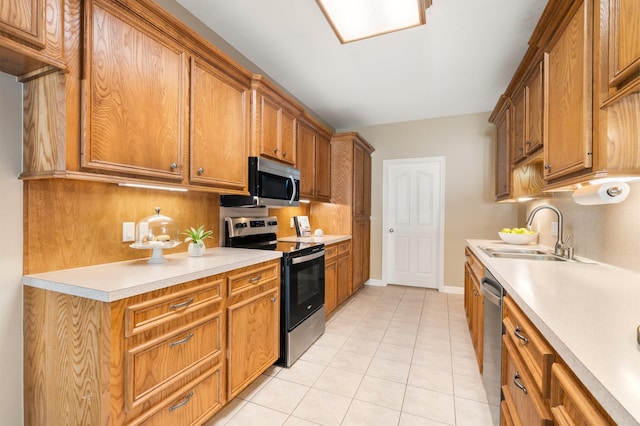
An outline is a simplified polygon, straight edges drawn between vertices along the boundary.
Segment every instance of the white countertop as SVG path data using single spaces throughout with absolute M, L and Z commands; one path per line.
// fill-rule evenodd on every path
M 616 422 L 621 425 L 640 425 L 640 346 L 637 342 L 636 330 L 640 323 L 640 274 L 635 272 L 599 263 L 595 264 L 533 260 L 522 260 L 491 257 L 479 248 L 483 246 L 508 246 L 501 241 L 467 240 L 469 246 L 485 266 L 503 286 L 507 292 L 538 328 L 549 342 Z M 518 247 L 536 248 L 532 244 Z
M 337 243 L 352 239 L 351 235 L 325 235 L 321 237 L 312 236 L 310 237 L 299 237 L 295 236 L 279 238 L 278 241 L 293 242 L 312 242 L 323 243 L 326 245 Z
M 278 251 L 244 249 L 219 247 L 207 249 L 202 257 L 191 257 L 186 253 L 164 255 L 168 262 L 159 264 L 148 264 L 148 258 L 135 260 L 62 270 L 23 276 L 24 285 L 106 302 L 110 302 L 132 296 L 248 266 L 262 262 L 280 258 L 283 254 Z

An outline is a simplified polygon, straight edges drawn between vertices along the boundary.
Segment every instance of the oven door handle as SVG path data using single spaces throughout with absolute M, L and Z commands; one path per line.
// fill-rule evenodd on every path
M 295 257 L 291 259 L 291 264 L 298 264 L 306 262 L 323 257 L 325 253 L 324 250 L 315 253 L 299 257 Z

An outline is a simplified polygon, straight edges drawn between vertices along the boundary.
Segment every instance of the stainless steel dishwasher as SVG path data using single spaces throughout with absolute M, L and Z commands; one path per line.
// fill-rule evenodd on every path
M 483 383 L 485 390 L 494 425 L 500 425 L 501 380 L 502 326 L 502 299 L 504 291 L 501 285 L 485 267 L 484 277 L 481 281 L 481 291 L 484 297 L 484 316 L 483 331 L 484 335 L 483 344 Z

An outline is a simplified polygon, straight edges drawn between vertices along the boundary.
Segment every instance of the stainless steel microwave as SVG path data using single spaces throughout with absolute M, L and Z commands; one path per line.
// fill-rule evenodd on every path
M 237 195 L 221 195 L 220 200 L 221 206 L 228 207 L 253 206 L 299 206 L 299 194 L 300 172 L 298 169 L 273 161 L 258 157 L 248 157 L 248 170 L 249 196 Z

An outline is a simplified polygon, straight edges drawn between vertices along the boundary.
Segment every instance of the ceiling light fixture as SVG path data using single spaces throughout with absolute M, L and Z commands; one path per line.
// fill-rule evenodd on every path
M 340 41 L 343 44 L 425 24 L 425 11 L 431 4 L 432 0 L 316 0 Z

